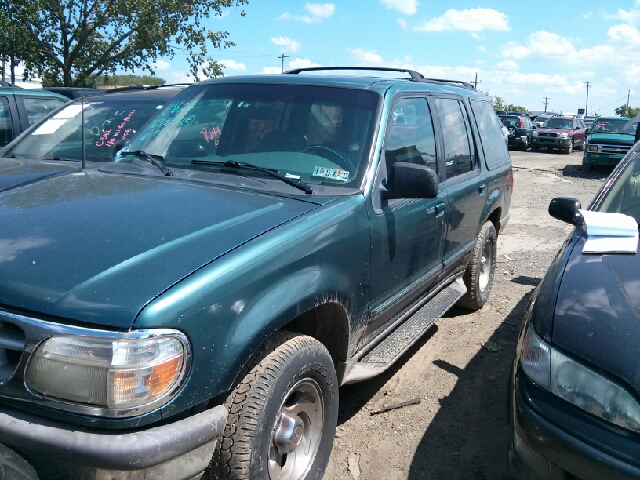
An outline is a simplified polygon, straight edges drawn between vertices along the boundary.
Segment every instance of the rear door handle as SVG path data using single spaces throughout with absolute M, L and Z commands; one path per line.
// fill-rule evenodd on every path
M 442 203 L 438 203 L 435 207 L 435 211 L 436 217 L 438 217 L 442 216 L 445 210 L 445 203 L 441 202 Z
M 479 191 L 479 195 L 482 196 L 485 194 L 486 190 L 486 184 L 481 184 L 478 188 Z

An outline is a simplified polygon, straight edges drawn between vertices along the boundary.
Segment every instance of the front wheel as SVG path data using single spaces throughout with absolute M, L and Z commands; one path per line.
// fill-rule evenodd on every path
M 488 221 L 483 226 L 478 237 L 469 263 L 463 277 L 467 292 L 459 301 L 460 306 L 473 310 L 479 310 L 485 304 L 488 299 L 493 282 L 496 264 L 497 236 L 494 225 Z
M 208 478 L 235 479 L 294 480 L 306 478 L 321 478 L 329 459 L 335 434 L 338 410 L 338 384 L 332 359 L 325 347 L 312 337 L 286 332 L 278 332 L 264 344 L 251 363 L 245 369 L 245 375 L 229 395 L 226 404 L 229 414 L 224 433 L 216 448 Z
M 568 147 L 565 148 L 564 151 L 565 154 L 570 154 L 573 152 L 574 148 L 574 143 L 573 139 L 572 139 L 569 144 Z

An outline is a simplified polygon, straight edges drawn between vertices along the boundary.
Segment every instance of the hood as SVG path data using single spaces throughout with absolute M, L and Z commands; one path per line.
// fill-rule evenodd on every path
M 66 175 L 0 193 L 0 305 L 77 321 L 122 328 L 130 328 L 139 311 L 153 298 L 200 267 L 258 235 L 316 207 L 314 203 L 264 194 L 155 178 L 106 174 L 93 172 Z
M 611 145 L 623 145 L 632 146 L 635 142 L 634 135 L 622 134 L 592 133 L 594 134 L 589 134 L 589 143 L 601 143 Z
M 566 265 L 558 292 L 552 335 L 552 343 L 590 364 L 594 365 L 625 381 L 640 394 L 640 256 L 636 254 L 609 254 L 597 255 L 581 253 L 586 238 L 582 237 L 577 242 Z
M 28 161 L 3 157 L 0 157 L 0 191 L 4 191 L 22 186 L 55 176 L 79 171 L 79 165 L 75 164 L 57 164 L 49 162 L 41 162 Z

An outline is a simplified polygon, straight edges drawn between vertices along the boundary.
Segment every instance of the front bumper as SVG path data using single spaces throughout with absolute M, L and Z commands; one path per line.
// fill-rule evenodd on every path
M 539 137 L 533 137 L 533 145 L 543 148 L 547 147 L 550 148 L 568 148 L 573 138 L 543 137 L 537 136 Z
M 209 465 L 217 439 L 221 434 L 226 423 L 227 411 L 224 406 L 219 406 L 168 424 L 132 431 L 118 431 L 83 428 L 53 420 L 0 405 L 0 442 L 15 450 L 33 465 L 42 479 L 114 479 L 188 479 L 198 475 Z
M 509 136 L 508 139 L 508 145 L 523 145 L 527 144 L 528 140 L 527 139 L 527 135 L 516 135 L 514 136 Z
M 596 153 L 585 152 L 583 159 L 583 163 L 593 165 L 614 166 L 618 164 L 623 157 L 624 159 L 625 154 L 618 154 Z
M 556 480 L 576 477 L 582 480 L 613 479 L 621 480 L 640 479 L 640 435 L 618 428 L 584 412 L 538 387 L 520 371 L 516 377 L 512 397 L 514 435 L 509 454 L 511 470 L 515 477 L 522 480 Z

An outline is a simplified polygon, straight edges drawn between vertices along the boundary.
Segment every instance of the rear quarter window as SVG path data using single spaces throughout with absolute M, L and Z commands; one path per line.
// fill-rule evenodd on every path
M 510 160 L 505 141 L 501 131 L 495 120 L 495 113 L 492 107 L 488 102 L 476 100 L 471 100 L 470 102 L 480 138 L 481 147 L 484 155 L 486 166 L 490 170 L 502 165 L 508 164 Z

